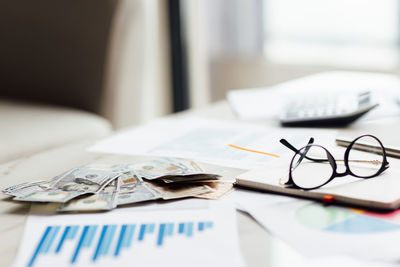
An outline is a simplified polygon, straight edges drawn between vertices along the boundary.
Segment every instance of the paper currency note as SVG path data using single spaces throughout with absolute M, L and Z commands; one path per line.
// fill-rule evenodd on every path
M 220 175 L 214 174 L 196 174 L 196 175 L 176 176 L 170 176 L 159 178 L 161 180 L 166 183 L 189 182 L 193 182 L 205 180 L 218 180 L 220 177 Z
M 59 179 L 52 187 L 66 191 L 76 191 L 90 193 L 95 193 L 101 191 L 103 188 L 105 186 L 121 174 L 108 171 L 101 170 L 102 176 L 98 179 L 99 171 L 94 169 L 78 168 L 68 173 L 64 176 Z M 86 178 L 81 178 L 83 174 Z
M 158 199 L 160 198 L 160 194 L 155 191 L 151 189 L 132 171 L 124 174 L 120 177 L 121 181 L 121 185 L 118 197 L 118 205 L 122 205 L 141 202 L 146 201 Z
M 120 188 L 120 192 L 128 192 L 138 185 L 138 184 L 142 182 L 142 181 L 135 172 L 134 170 L 130 170 L 129 172 L 125 173 L 120 176 L 121 184 Z
M 2 192 L 8 195 L 17 197 L 18 196 L 23 196 L 28 194 L 32 192 L 40 191 L 44 191 L 50 187 L 50 182 L 48 181 L 38 181 L 34 182 L 29 182 L 11 186 L 2 190 Z
M 118 205 L 123 205 L 141 202 L 152 200 L 159 199 L 161 198 L 159 193 L 158 193 L 146 186 L 146 184 L 142 183 L 138 185 L 130 192 L 123 192 L 119 194 L 118 199 Z
M 69 192 L 58 189 L 49 189 L 45 191 L 36 191 L 22 196 L 18 196 L 13 199 L 14 200 L 20 201 L 39 202 L 62 202 L 60 203 L 66 202 L 76 197 L 87 193 L 85 192 L 75 192 L 77 191 Z
M 200 184 L 172 184 L 170 185 L 157 183 L 155 182 L 149 182 L 147 183 L 146 183 L 150 188 L 156 191 L 161 195 L 162 199 L 166 200 L 182 198 L 191 197 L 201 194 L 213 192 L 214 190 L 210 187 L 206 185 Z
M 180 159 L 170 158 L 162 158 L 160 159 L 156 159 L 149 161 L 137 163 L 129 165 L 129 167 L 135 170 L 138 175 L 149 180 L 157 179 L 158 178 L 173 175 L 186 175 L 203 174 L 204 170 L 198 164 L 193 161 Z
M 57 207 L 57 211 L 65 212 L 68 211 L 86 211 L 105 210 L 109 210 L 113 209 L 117 206 L 118 194 L 120 183 L 120 179 L 116 179 L 110 183 L 101 191 L 95 194 L 88 196 L 81 197 L 72 200 L 66 203 L 61 204 Z
M 224 182 L 210 182 L 212 183 L 207 183 L 205 184 L 214 190 L 212 192 L 204 193 L 194 196 L 197 198 L 212 199 L 214 200 L 219 199 L 220 199 L 225 196 L 232 192 L 236 188 L 234 188 L 232 183 Z
M 74 168 L 52 178 L 52 179 L 45 181 L 47 180 L 42 180 L 31 182 L 27 182 L 11 186 L 2 190 L 3 193 L 14 196 L 21 196 L 37 191 L 44 191 L 52 187 L 52 185 L 58 181 L 61 178 L 67 174 L 75 170 L 75 168 Z
M 121 173 L 108 170 L 103 170 L 88 168 L 78 168 L 73 174 L 75 178 L 73 182 L 87 184 L 91 185 L 95 184 L 101 186 L 108 183 L 111 179 L 112 180 L 121 174 Z
M 119 175 L 118 173 L 108 172 L 108 178 L 103 180 L 103 184 L 91 183 L 83 183 L 77 182 L 76 175 L 82 175 L 82 173 L 86 173 L 86 175 L 90 175 L 92 173 L 86 169 L 83 171 L 79 168 L 75 168 L 71 170 L 66 172 L 62 175 L 56 177 L 51 180 L 51 187 L 44 190 L 36 191 L 31 191 L 27 194 L 18 196 L 13 199 L 20 201 L 45 202 L 59 202 L 63 203 L 67 202 L 72 199 L 79 196 L 90 193 L 95 193 L 101 191 L 107 184 L 113 180 Z M 97 174 L 96 170 L 93 170 L 93 174 Z

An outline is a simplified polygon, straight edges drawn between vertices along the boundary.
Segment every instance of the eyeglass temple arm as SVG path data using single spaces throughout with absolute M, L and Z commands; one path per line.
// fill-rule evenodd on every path
M 280 143 L 281 143 L 288 148 L 294 152 L 297 153 L 300 151 L 292 145 L 285 139 L 281 138 L 283 139 L 280 139 Z M 306 145 L 310 145 L 314 142 L 314 138 L 311 137 L 309 140 L 308 144 Z
M 291 150 L 296 153 L 299 153 L 300 151 L 292 145 L 285 139 L 281 139 L 280 142 Z M 317 159 L 309 157 L 306 155 L 307 153 L 308 152 L 304 153 L 306 154 L 300 153 L 302 157 L 298 160 L 301 162 L 303 158 L 305 158 L 312 161 L 319 162 L 324 162 L 328 160 L 326 159 Z M 314 139 L 315 138 L 311 137 L 307 145 L 308 146 L 314 143 Z

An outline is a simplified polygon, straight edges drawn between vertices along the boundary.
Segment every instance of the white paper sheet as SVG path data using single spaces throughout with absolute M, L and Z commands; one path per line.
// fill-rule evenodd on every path
M 290 155 L 294 153 L 278 142 L 282 138 L 286 138 L 291 142 L 300 146 L 306 145 L 311 136 L 315 137 L 316 141 L 325 145 L 329 142 L 333 144 L 336 131 L 330 130 L 304 129 L 286 129 L 263 126 L 245 123 L 211 120 L 195 117 L 188 117 L 184 118 L 166 118 L 153 121 L 145 125 L 115 135 L 99 142 L 89 149 L 89 151 L 96 152 L 123 154 L 161 156 L 186 158 L 223 166 L 245 169 L 250 169 L 265 165 L 278 160 L 274 157 L 240 150 L 227 146 L 231 144 L 246 148 L 270 153 L 281 156 Z
M 316 240 L 315 236 L 316 234 L 309 231 L 302 233 L 296 225 L 293 229 L 292 224 L 297 224 L 286 217 L 281 215 L 292 211 L 284 207 L 293 205 L 296 203 L 312 203 L 309 201 L 305 201 L 287 196 L 254 191 L 255 190 L 238 189 L 223 200 L 228 201 L 235 204 L 236 208 L 244 212 L 248 213 L 271 233 L 270 239 L 268 243 L 268 250 L 266 252 L 270 266 L 280 267 L 293 266 L 322 266 L 326 267 L 343 266 L 358 266 L 391 267 L 398 266 L 395 262 L 385 261 L 381 257 L 371 260 L 372 257 L 359 257 L 356 253 L 365 254 L 371 253 L 368 251 L 357 251 L 352 254 L 352 247 L 358 236 L 353 236 L 353 243 L 349 244 L 344 243 L 348 240 L 340 234 L 333 238 L 327 236 L 328 239 Z M 330 244 L 333 242 L 338 242 L 340 246 L 345 247 L 349 253 L 345 253 L 332 249 L 336 244 Z M 314 216 L 306 214 L 310 216 L 310 220 L 319 220 L 318 216 Z M 278 212 L 269 212 L 272 210 L 278 210 Z M 274 227 L 268 227 L 273 223 Z M 289 233 L 283 235 L 286 230 Z M 369 244 L 373 244 L 373 239 Z M 317 250 L 313 249 L 317 246 Z M 311 243 L 316 241 L 316 244 Z
M 27 222 L 22 242 L 14 266 L 181 266 L 243 266 L 243 260 L 240 253 L 237 235 L 236 218 L 233 206 L 223 202 L 215 202 L 203 201 L 201 205 L 196 204 L 196 209 L 181 208 L 176 210 L 168 209 L 142 209 L 128 208 L 123 211 L 114 211 L 106 213 L 88 214 L 30 215 Z
M 292 197 L 277 194 L 273 194 L 264 192 L 241 188 L 239 188 L 224 198 L 224 201 L 228 201 L 234 204 L 237 209 L 246 212 L 248 208 L 253 206 L 260 207 L 272 205 L 281 203 L 292 202 L 294 198 Z
M 278 267 L 296 266 L 297 267 L 336 267 L 340 266 L 349 267 L 347 266 L 356 267 L 399 267 L 395 262 L 376 261 L 356 259 L 357 258 L 342 255 L 319 257 L 310 257 L 303 254 L 295 250 L 286 243 L 281 240 L 277 238 L 272 236 L 271 241 L 269 245 L 268 255 L 269 259 L 269 266 Z
M 342 257 L 356 258 L 361 260 L 388 261 L 398 261 L 400 257 L 398 250 L 398 242 L 400 238 L 400 210 L 388 214 L 377 213 L 343 207 L 331 206 L 325 206 L 316 202 L 292 198 L 263 197 L 259 195 L 245 201 L 241 200 L 243 196 L 234 197 L 242 210 L 247 212 L 274 235 L 282 239 L 290 246 L 305 256 L 311 258 Z

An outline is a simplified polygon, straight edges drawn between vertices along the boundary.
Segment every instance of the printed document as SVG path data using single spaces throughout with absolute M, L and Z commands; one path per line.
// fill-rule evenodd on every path
M 228 146 L 232 144 L 243 148 L 271 153 L 283 157 L 288 155 L 292 156 L 293 152 L 288 149 L 279 142 L 280 138 L 285 138 L 295 145 L 300 147 L 306 145 L 310 137 L 314 137 L 317 142 L 324 145 L 333 144 L 336 131 L 330 130 L 306 129 L 286 129 L 256 125 L 247 123 L 212 120 L 196 117 L 186 117 L 182 118 L 166 118 L 155 120 L 142 126 L 115 135 L 99 142 L 89 149 L 89 151 L 107 153 L 158 156 L 186 158 L 212 164 L 242 169 L 251 169 L 269 164 L 280 159 L 275 157 L 246 151 Z
M 267 229 L 276 236 L 284 240 L 287 244 L 307 257 L 317 258 L 328 257 L 347 257 L 371 261 L 398 261 L 400 257 L 398 250 L 398 240 L 400 240 L 400 210 L 385 213 L 381 213 L 352 208 L 324 205 L 317 202 L 286 197 L 267 198 L 260 195 L 243 200 L 243 192 L 239 192 L 238 196 L 232 195 L 233 199 L 241 209 L 247 212 Z M 244 195 L 252 193 L 246 191 Z
M 245 266 L 239 248 L 235 211 L 232 205 L 220 202 L 216 204 L 204 201 L 194 209 L 142 209 L 128 208 L 123 211 L 114 211 L 106 213 L 84 214 L 30 215 L 27 221 L 24 234 L 14 266 L 160 266 Z

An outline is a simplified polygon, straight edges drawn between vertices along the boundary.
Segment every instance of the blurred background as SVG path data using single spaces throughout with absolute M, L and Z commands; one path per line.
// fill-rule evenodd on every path
M 34 4 L 26 0 L 2 2 L 1 17 L 1 97 L 67 106 L 97 113 L 109 120 L 114 128 L 125 127 L 176 111 L 200 107 L 224 99 L 228 90 L 233 89 L 269 86 L 291 79 L 329 70 L 355 70 L 398 73 L 399 65 L 399 4 L 397 0 L 371 0 L 367 2 L 360 0 L 202 0 L 103 0 L 61 1 L 40 0 Z
M 197 15 L 204 19 L 206 26 L 205 33 L 207 41 L 205 41 L 209 84 L 211 101 L 223 99 L 228 89 L 268 86 L 291 79 L 322 71 L 335 70 L 355 70 L 397 73 L 399 68 L 399 2 L 395 0 L 382 1 L 340 0 L 329 0 L 325 1 L 311 0 L 294 1 L 290 0 L 252 0 L 248 1 L 236 0 L 209 0 L 198 4 L 204 5 L 204 15 Z M 185 12 L 190 13 L 191 6 Z

